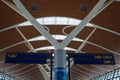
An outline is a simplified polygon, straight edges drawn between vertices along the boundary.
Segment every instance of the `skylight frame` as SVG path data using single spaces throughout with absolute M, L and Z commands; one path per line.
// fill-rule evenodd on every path
M 70 25 L 77 26 L 80 22 L 81 24 L 82 20 L 74 18 L 66 17 L 54 16 L 50 16 L 52 17 L 48 17 L 36 18 L 36 20 L 42 25 Z M 28 21 L 24 22 L 23 22 L 18 25 L 20 26 L 28 26 L 33 25 Z M 86 26 L 94 27 L 93 26 L 93 24 L 89 23 L 87 23 Z
M 54 50 L 56 48 L 53 46 L 45 46 L 41 47 L 34 49 L 37 51 L 42 50 L 43 51 L 50 50 Z M 76 51 L 78 50 L 73 48 L 67 47 L 63 48 L 66 50 L 72 51 Z
M 77 26 L 78 24 L 82 22 L 83 21 L 75 18 L 66 17 L 52 16 L 53 17 L 48 17 L 36 18 L 37 21 L 42 25 L 71 25 L 69 26 L 73 25 L 71 26 Z M 57 40 L 63 40 L 68 36 L 65 35 L 61 35 L 55 34 L 57 35 L 51 35 Z M 47 39 L 43 36 L 41 36 L 27 40 L 30 41 L 36 41 L 41 40 L 45 40 Z M 24 22 L 18 25 L 21 26 L 28 26 L 32 25 L 29 21 L 25 21 L 27 22 Z M 85 41 L 78 38 L 73 38 L 72 42 L 73 41 L 77 41 L 82 42 Z M 45 49 L 46 50 L 51 49 L 49 48 L 54 47 L 52 46 L 50 47 L 44 47 L 43 50 Z M 91 23 L 87 23 L 86 26 L 90 26 L 93 27 L 93 26 Z M 70 48 L 65 48 L 67 50 L 71 50 L 69 49 L 73 50 Z M 42 48 L 38 48 L 41 50 L 42 50 Z M 73 51 L 75 51 L 74 49 Z
M 64 35 L 56 34 L 51 36 L 53 37 L 57 40 L 63 40 L 68 36 Z M 27 41 L 37 41 L 48 40 L 43 36 L 37 36 L 39 37 L 32 38 Z M 72 39 L 72 41 L 84 42 L 84 40 L 80 39 L 75 37 L 75 38 Z

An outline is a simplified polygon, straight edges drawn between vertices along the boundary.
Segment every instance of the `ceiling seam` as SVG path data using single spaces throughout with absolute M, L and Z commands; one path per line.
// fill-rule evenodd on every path
M 108 51 L 112 53 L 114 53 L 118 55 L 120 55 L 120 53 L 114 51 L 106 48 L 97 44 L 93 43 L 94 42 L 87 41 L 87 43 L 98 47 L 104 50 Z
M 27 39 L 20 30 L 16 27 L 17 30 L 22 37 L 25 41 L 27 43 L 27 47 L 34 52 L 35 52 L 35 50 L 28 40 Z

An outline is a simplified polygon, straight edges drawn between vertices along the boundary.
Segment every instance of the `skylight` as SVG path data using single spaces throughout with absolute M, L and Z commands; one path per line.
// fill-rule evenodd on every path
M 42 25 L 64 25 L 77 26 L 80 22 L 81 24 L 81 20 L 73 18 L 67 17 L 59 17 L 55 16 L 53 17 L 49 17 L 37 18 L 36 20 Z M 55 34 L 57 35 L 51 35 L 57 40 L 63 40 L 68 36 L 64 35 L 59 35 Z M 29 41 L 36 41 L 41 40 L 45 40 L 47 39 L 43 36 L 39 36 L 28 40 Z M 52 46 L 46 46 L 44 47 L 38 48 L 35 50 L 45 50 L 56 49 Z M 21 26 L 27 26 L 32 25 L 29 21 L 25 21 L 27 22 L 24 22 L 18 25 Z M 78 38 L 73 38 L 72 42 L 73 41 L 77 41 L 82 42 L 85 41 Z M 66 47 L 63 49 L 68 50 L 75 51 L 77 50 L 72 48 Z M 93 25 L 89 23 L 85 25 L 88 26 L 93 27 Z
M 45 40 L 47 39 L 43 36 L 39 36 L 28 40 L 29 41 L 40 41 Z M 57 40 L 63 40 L 68 36 L 65 35 L 51 35 Z M 55 49 L 54 46 L 44 46 L 46 47 L 42 47 L 35 49 L 38 50 L 50 50 Z M 76 51 L 78 50 L 68 47 L 63 48 L 66 50 L 72 51 Z M 77 38 L 73 38 L 72 41 L 76 41 L 83 42 L 84 40 Z
M 42 25 L 70 25 L 77 26 L 81 21 L 81 20 L 73 18 L 67 17 L 59 17 L 55 16 L 53 17 L 49 17 L 37 18 L 36 20 Z M 32 25 L 29 21 L 25 21 L 27 22 L 24 22 L 18 25 L 21 26 L 27 26 Z M 91 26 L 92 28 L 93 25 L 89 23 L 87 23 L 86 26 Z
M 68 36 L 65 35 L 51 35 L 57 40 L 63 40 Z M 45 40 L 47 39 L 43 36 L 39 36 L 28 40 L 29 41 L 36 41 L 41 40 Z M 84 40 L 77 38 L 73 38 L 73 41 L 76 41 L 83 42 Z
M 54 46 L 44 46 L 46 47 L 41 47 L 36 49 L 34 49 L 38 51 L 39 50 L 54 50 L 55 49 Z M 72 51 L 76 51 L 78 50 L 68 47 L 63 48 L 66 50 Z

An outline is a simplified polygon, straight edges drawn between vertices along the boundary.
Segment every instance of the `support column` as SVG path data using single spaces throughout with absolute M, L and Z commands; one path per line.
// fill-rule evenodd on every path
M 66 75 L 66 51 L 63 49 L 56 49 L 54 52 L 55 56 L 54 57 L 55 62 L 54 63 L 54 80 L 67 80 Z

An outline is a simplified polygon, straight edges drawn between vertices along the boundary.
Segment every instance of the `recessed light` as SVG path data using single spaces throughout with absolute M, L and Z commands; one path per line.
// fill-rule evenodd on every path
M 38 11 L 39 5 L 40 4 L 35 3 L 33 4 L 31 4 L 31 11 Z
M 80 11 L 87 11 L 88 9 L 88 5 L 84 3 L 85 4 L 80 4 Z

